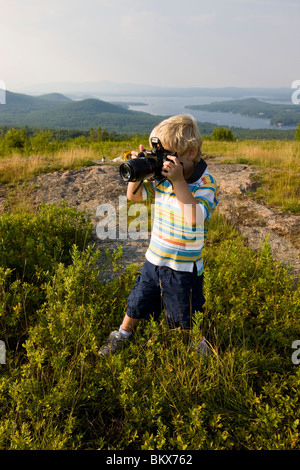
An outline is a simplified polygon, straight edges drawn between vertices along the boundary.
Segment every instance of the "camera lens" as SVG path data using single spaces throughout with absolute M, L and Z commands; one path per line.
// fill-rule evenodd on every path
M 129 160 L 121 165 L 119 169 L 121 178 L 125 181 L 130 182 L 143 181 L 144 179 L 148 179 L 154 177 L 157 171 L 157 165 L 155 159 L 151 158 L 137 158 L 135 159 Z
M 120 166 L 120 174 L 123 180 L 126 181 L 130 181 L 133 173 L 131 167 L 128 163 L 125 163 Z

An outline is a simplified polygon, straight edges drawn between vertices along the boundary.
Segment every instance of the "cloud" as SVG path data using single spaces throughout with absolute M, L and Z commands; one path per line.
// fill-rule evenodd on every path
M 3 49 L 1 56 L 2 74 L 0 78 L 7 82 L 25 77 L 32 81 L 56 81 L 67 80 L 77 77 L 77 81 L 93 81 L 97 80 L 128 81 L 157 85 L 169 83 L 185 86 L 194 86 L 200 83 L 215 81 L 213 86 L 229 84 L 240 79 L 247 73 L 250 81 L 273 80 L 275 63 L 277 84 L 279 79 L 291 82 L 296 70 L 295 50 L 299 39 L 298 17 L 295 0 L 213 0 L 206 2 L 199 0 L 127 0 L 47 0 L 0 0 L 2 4 L 0 38 Z
M 264 6 L 262 5 L 272 6 L 273 8 L 277 6 L 282 6 L 286 8 L 289 6 L 297 7 L 299 6 L 296 2 L 288 0 L 283 1 L 279 0 L 234 0 L 238 3 L 247 4 L 252 4 L 259 5 Z
M 193 15 L 186 15 L 188 16 L 182 18 L 183 23 L 187 25 L 195 26 L 208 24 L 209 25 L 213 23 L 217 18 L 217 14 L 215 10 L 212 12 L 203 14 Z
M 142 32 L 146 27 L 151 28 L 153 33 L 159 33 L 159 28 L 166 27 L 175 31 L 176 32 L 180 32 L 179 27 L 183 28 L 208 24 L 210 24 L 215 20 L 217 16 L 216 12 L 212 12 L 201 14 L 192 15 L 190 14 L 185 14 L 178 17 L 178 15 L 172 15 L 172 13 L 164 14 L 159 11 L 144 10 L 123 15 L 122 20 L 122 25 L 127 28 L 131 28 L 134 30 Z

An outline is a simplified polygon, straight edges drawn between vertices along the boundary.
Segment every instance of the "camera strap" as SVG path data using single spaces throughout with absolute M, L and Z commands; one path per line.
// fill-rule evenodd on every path
M 140 183 L 139 184 L 133 192 L 133 194 L 136 194 L 137 192 L 140 188 L 143 182 L 144 181 L 140 181 Z
M 201 158 L 201 159 L 196 166 L 192 174 L 188 180 L 186 180 L 188 184 L 193 183 L 199 180 L 205 171 L 207 167 L 207 163 Z

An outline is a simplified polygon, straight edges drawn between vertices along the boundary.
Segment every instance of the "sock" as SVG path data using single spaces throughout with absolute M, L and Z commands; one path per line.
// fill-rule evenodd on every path
M 119 330 L 119 331 L 121 334 L 122 335 L 127 339 L 131 336 L 132 332 L 128 332 L 120 327 Z

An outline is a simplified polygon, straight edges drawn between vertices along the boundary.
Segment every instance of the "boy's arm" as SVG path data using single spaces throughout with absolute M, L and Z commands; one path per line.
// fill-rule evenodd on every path
M 187 224 L 192 227 L 202 225 L 204 220 L 203 213 L 200 208 L 198 201 L 194 197 L 191 192 L 185 179 L 181 181 L 177 180 L 178 181 L 173 182 L 173 186 L 177 199 L 179 205 L 182 213 Z
M 140 182 L 129 182 L 127 188 L 127 199 L 130 201 L 138 202 L 143 200 L 142 189 L 142 184 L 141 186 Z M 139 152 L 133 151 L 131 153 L 132 158 L 137 158 Z M 141 153 L 144 149 L 143 145 L 141 143 L 140 147 L 140 151 Z M 140 184 L 139 188 L 135 194 L 133 193 Z
M 138 202 L 143 200 L 142 189 L 142 185 L 139 183 L 141 182 L 129 182 L 127 188 L 127 198 L 129 201 L 133 201 Z M 140 184 L 140 186 L 136 193 L 134 194 L 135 189 L 139 186 Z
M 172 167 L 170 173 L 170 168 L 165 172 L 163 168 L 162 174 L 168 177 L 168 178 L 172 183 L 175 194 L 185 221 L 189 226 L 194 227 L 203 224 L 204 219 L 203 214 L 198 202 L 194 197 L 191 192 L 185 179 L 184 178 L 182 165 L 179 162 L 177 158 L 170 156 L 174 164 Z

